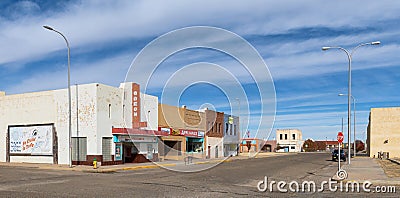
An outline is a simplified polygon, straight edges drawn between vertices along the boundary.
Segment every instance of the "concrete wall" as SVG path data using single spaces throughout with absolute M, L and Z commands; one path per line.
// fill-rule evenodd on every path
M 8 125 L 46 124 L 49 123 L 57 123 L 57 110 L 53 92 L 49 91 L 40 92 L 21 94 L 0 96 L 0 161 L 5 162 L 6 160 L 6 135 L 8 131 Z M 46 163 L 53 163 L 53 157 L 45 156 L 10 156 L 10 162 L 31 162 L 38 163 L 42 161 Z M 65 139 L 69 136 L 61 133 L 64 131 L 56 129 L 59 137 Z M 65 144 L 59 143 L 59 150 L 65 150 L 68 146 Z
M 396 157 L 399 158 L 400 156 L 400 111 L 400 107 L 396 107 L 392 108 L 371 108 L 369 123 L 367 131 L 367 147 L 370 157 L 378 157 L 378 152 L 389 152 L 389 157 L 392 158 Z
M 205 152 L 207 156 L 209 152 L 209 145 L 210 147 L 210 156 L 207 157 L 212 158 L 210 159 L 218 157 L 219 158 L 224 157 L 223 148 L 223 139 L 218 137 L 206 137 L 206 145 Z M 216 156 L 216 148 L 218 151 L 218 156 Z
M 140 93 L 141 99 L 141 121 L 143 122 L 147 122 L 147 127 L 142 128 L 144 129 L 151 130 L 158 130 L 158 97 Z

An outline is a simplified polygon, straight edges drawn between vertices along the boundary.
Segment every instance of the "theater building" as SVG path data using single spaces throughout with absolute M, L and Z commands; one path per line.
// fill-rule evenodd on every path
M 103 165 L 117 164 L 127 162 L 138 162 L 158 159 L 158 142 L 161 136 L 166 134 L 158 130 L 158 101 L 157 97 L 140 93 L 139 85 L 132 83 L 123 83 L 119 88 L 96 83 L 82 85 L 71 86 L 71 146 L 72 150 L 70 159 L 69 142 L 69 114 L 67 89 L 62 89 L 21 94 L 7 95 L 0 91 L 0 161 L 9 162 L 49 163 L 60 164 L 69 164 L 70 160 L 75 164 L 91 165 L 94 158 Z

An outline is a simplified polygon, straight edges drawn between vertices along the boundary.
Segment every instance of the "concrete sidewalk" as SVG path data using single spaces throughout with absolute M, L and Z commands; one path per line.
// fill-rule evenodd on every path
M 209 164 L 227 163 L 233 160 L 243 160 L 251 158 L 260 158 L 281 156 L 294 154 L 296 153 L 259 153 L 253 157 L 249 157 L 249 153 L 242 153 L 238 156 L 235 156 L 227 158 L 209 159 L 194 159 L 188 164 L 183 161 L 167 160 L 160 162 L 155 163 L 151 162 L 143 163 L 129 163 L 118 165 L 105 166 L 101 166 L 96 169 L 95 170 L 92 166 L 74 165 L 70 168 L 68 165 L 52 164 L 28 163 L 10 163 L 0 162 L 0 166 L 15 166 L 22 167 L 43 169 L 50 170 L 56 170 L 75 171 L 95 173 L 110 173 L 118 171 L 134 170 L 145 169 L 151 169 L 164 167 L 185 166 L 191 166 Z
M 379 165 L 377 161 L 379 159 L 375 159 L 367 157 L 356 157 L 351 159 L 351 163 L 349 166 L 347 163 L 342 166 L 342 170 L 343 169 L 347 172 L 348 176 L 348 178 L 344 181 L 355 181 L 359 182 L 368 181 L 372 182 L 374 185 L 377 184 L 385 184 L 400 185 L 400 177 L 394 178 L 389 178 L 385 173 L 381 166 Z

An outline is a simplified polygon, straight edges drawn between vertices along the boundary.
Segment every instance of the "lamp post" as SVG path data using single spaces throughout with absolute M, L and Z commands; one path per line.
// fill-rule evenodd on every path
M 69 115 L 68 124 L 68 128 L 69 136 L 68 134 L 69 142 L 69 167 L 72 168 L 72 150 L 71 131 L 71 97 L 70 78 L 70 48 L 69 43 L 66 37 L 60 32 L 49 26 L 43 26 L 44 28 L 57 33 L 62 36 L 66 43 L 68 51 L 68 103 Z
M 353 101 L 353 115 L 354 113 L 353 118 L 354 118 L 353 123 L 353 134 L 354 132 L 353 136 L 354 140 L 353 138 L 353 156 L 356 156 L 356 100 L 352 95 L 351 97 Z M 338 96 L 346 96 L 346 94 L 338 94 Z
M 351 68 L 352 56 L 356 50 L 360 47 L 367 45 L 379 45 L 380 43 L 380 41 L 375 41 L 373 42 L 360 44 L 352 49 L 351 52 L 342 47 L 337 46 L 329 47 L 322 47 L 322 49 L 323 51 L 331 49 L 337 49 L 341 50 L 346 53 L 348 60 L 348 143 L 349 147 L 350 148 L 351 136 L 350 138 L 351 124 L 350 112 L 351 106 Z M 348 164 L 351 164 L 351 153 L 350 155 L 351 148 L 350 150 L 349 148 L 348 156 Z
M 241 136 L 240 133 L 241 132 L 243 132 L 242 128 L 243 130 L 242 124 L 244 123 L 241 123 L 241 109 L 240 105 L 241 107 L 240 103 L 240 99 L 239 98 L 235 98 L 238 102 L 239 116 L 239 123 L 240 127 L 239 130 L 240 128 L 239 137 Z

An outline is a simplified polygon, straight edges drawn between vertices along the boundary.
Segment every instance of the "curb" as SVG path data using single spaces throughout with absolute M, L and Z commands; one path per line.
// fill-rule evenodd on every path
M 164 164 L 160 165 L 145 165 L 141 166 L 125 167 L 116 168 L 98 169 L 85 169 L 79 170 L 75 169 L 74 171 L 78 171 L 92 173 L 111 173 L 119 171 L 134 170 L 144 169 L 148 169 L 161 168 L 161 166 L 168 166 L 168 167 L 172 166 L 176 166 L 176 164 Z
M 210 161 L 196 162 L 193 164 L 204 164 L 219 163 L 224 163 L 234 161 L 231 159 L 228 159 L 224 160 L 216 160 Z

